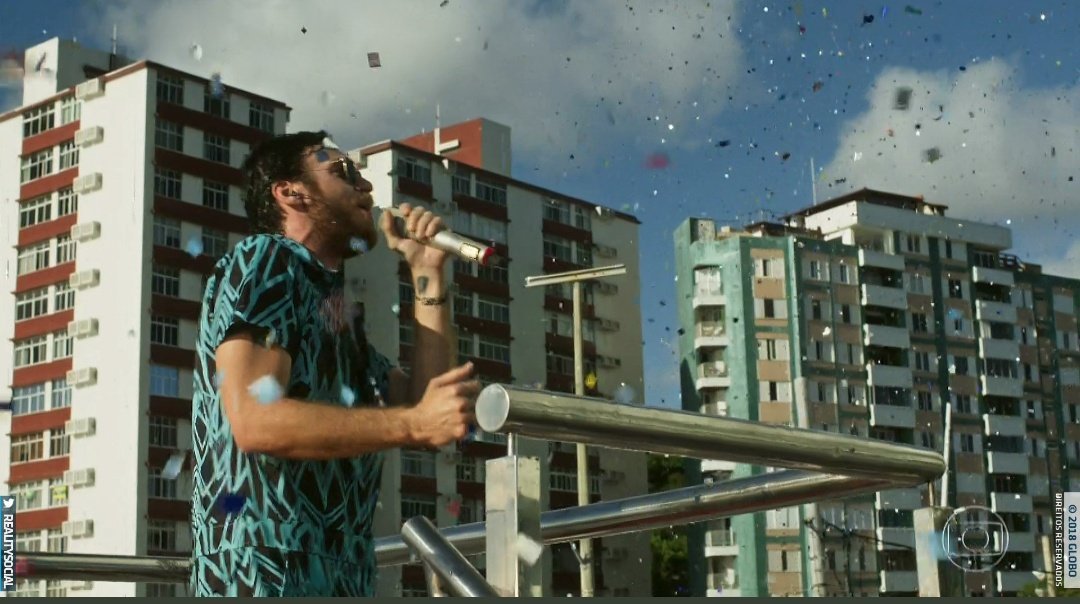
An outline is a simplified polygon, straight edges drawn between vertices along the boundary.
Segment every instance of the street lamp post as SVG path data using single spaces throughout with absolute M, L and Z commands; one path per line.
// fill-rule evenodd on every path
M 625 274 L 627 269 L 623 263 L 606 267 L 593 268 L 527 277 L 525 287 L 535 287 L 552 285 L 570 282 L 573 288 L 573 323 L 575 394 L 582 397 L 585 393 L 583 356 L 582 311 L 582 281 Z M 586 538 L 580 541 L 580 573 L 582 597 L 593 597 L 594 583 L 592 561 L 592 541 Z M 583 443 L 576 444 L 578 506 L 589 505 L 589 483 L 587 449 Z

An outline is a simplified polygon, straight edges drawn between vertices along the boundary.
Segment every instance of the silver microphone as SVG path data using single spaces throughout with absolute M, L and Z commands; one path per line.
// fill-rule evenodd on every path
M 476 263 L 482 266 L 487 266 L 495 255 L 495 248 L 475 241 L 445 228 L 422 244 L 448 252 L 464 260 Z M 394 226 L 399 235 L 411 238 L 406 229 L 404 220 L 399 209 L 391 207 L 382 209 L 390 213 L 394 218 Z

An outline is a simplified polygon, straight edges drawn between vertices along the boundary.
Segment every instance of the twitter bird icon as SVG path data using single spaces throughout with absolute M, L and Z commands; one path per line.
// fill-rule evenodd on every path
M 6 497 L 2 499 L 3 503 L 3 508 L 8 509 L 13 507 L 15 503 L 15 497 Z

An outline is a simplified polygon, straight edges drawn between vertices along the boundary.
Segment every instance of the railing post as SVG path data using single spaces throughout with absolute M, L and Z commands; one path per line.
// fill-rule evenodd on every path
M 540 531 L 540 474 L 539 459 L 534 457 L 507 456 L 486 461 L 486 542 L 487 580 L 502 597 L 544 596 L 543 567 L 539 560 L 523 560 L 519 553 L 519 540 L 538 547 L 543 543 Z
M 496 593 L 484 578 L 452 544 L 441 534 L 436 526 L 426 517 L 418 516 L 406 521 L 401 532 L 402 538 L 423 562 L 429 595 L 433 597 L 442 597 L 448 594 L 457 597 L 495 597 Z
M 914 532 L 916 536 L 916 568 L 919 585 L 919 597 L 942 597 L 963 596 L 964 573 L 954 566 L 949 560 L 945 559 L 947 555 L 942 544 L 942 533 L 953 512 L 951 508 L 933 506 L 914 510 Z

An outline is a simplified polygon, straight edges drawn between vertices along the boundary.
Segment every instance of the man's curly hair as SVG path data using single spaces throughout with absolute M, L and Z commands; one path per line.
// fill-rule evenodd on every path
M 322 146 L 323 142 L 328 136 L 325 131 L 293 133 L 274 137 L 257 144 L 243 163 L 247 186 L 243 196 L 245 209 L 249 219 L 251 233 L 284 233 L 284 214 L 271 192 L 272 183 L 283 180 L 310 182 L 303 172 L 305 151 L 312 147 Z

